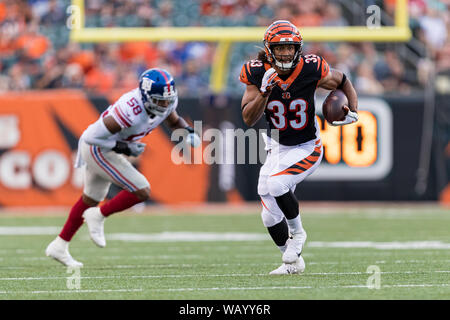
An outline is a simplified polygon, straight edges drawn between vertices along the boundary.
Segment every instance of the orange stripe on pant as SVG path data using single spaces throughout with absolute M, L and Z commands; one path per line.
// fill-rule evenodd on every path
M 278 173 L 271 175 L 272 177 L 274 176 L 285 175 L 293 175 L 300 174 L 311 168 L 318 160 L 320 157 L 321 151 L 321 147 L 317 146 L 311 154 L 307 157 L 298 162 L 286 169 Z M 318 143 L 316 140 L 316 145 L 320 144 L 320 140 L 318 140 Z M 318 153 L 318 155 L 313 155 L 314 153 Z M 307 160 L 309 161 L 304 161 Z

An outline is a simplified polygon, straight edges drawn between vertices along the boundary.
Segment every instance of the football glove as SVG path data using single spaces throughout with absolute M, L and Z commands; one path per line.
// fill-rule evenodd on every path
M 145 143 L 135 142 L 131 142 L 133 143 L 129 143 L 128 146 L 130 150 L 130 155 L 133 156 L 137 157 L 138 156 L 144 152 L 146 145 Z
M 275 79 L 278 75 L 278 74 L 274 68 L 269 68 L 265 73 L 263 77 L 261 85 L 260 90 L 263 96 L 265 97 L 270 94 L 270 93 L 273 88 L 279 81 L 280 80 L 275 81 Z
M 332 125 L 336 126 L 340 126 L 357 122 L 359 118 L 357 112 L 355 111 L 356 112 L 351 111 L 348 107 L 343 107 L 349 110 L 344 120 L 340 121 L 334 121 L 333 120 Z
M 195 133 L 189 133 L 186 138 L 187 143 L 188 143 L 193 147 L 195 148 L 200 145 L 200 137 Z
M 192 127 L 189 126 L 185 128 L 189 133 L 188 134 L 186 137 L 186 142 L 190 144 L 191 146 L 195 148 L 200 145 L 201 141 L 199 136 L 194 130 Z

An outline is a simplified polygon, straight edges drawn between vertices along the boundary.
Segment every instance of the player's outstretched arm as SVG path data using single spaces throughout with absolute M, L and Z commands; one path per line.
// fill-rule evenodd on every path
M 199 136 L 194 130 L 186 121 L 183 117 L 179 116 L 176 111 L 172 111 L 166 119 L 166 123 L 172 130 L 181 129 L 185 129 L 189 132 L 188 133 L 186 137 L 187 141 L 194 147 L 197 147 L 200 143 L 200 138 Z
M 183 117 L 179 116 L 177 112 L 176 111 L 172 111 L 168 116 L 165 121 L 168 126 L 173 130 L 175 130 L 181 128 L 186 128 L 190 126 L 188 124 Z
M 332 90 L 341 89 L 347 97 L 349 104 L 349 109 L 354 112 L 357 112 L 358 108 L 358 100 L 356 91 L 353 86 L 350 80 L 345 76 L 343 72 L 335 69 L 331 69 L 327 76 L 320 80 L 318 86 L 328 90 Z

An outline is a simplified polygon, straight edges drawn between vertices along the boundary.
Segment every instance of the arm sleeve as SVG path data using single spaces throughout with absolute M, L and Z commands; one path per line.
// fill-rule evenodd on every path
M 88 127 L 84 132 L 81 137 L 87 144 L 93 145 L 105 148 L 110 149 L 114 148 L 116 144 L 116 140 L 113 138 L 113 134 L 107 129 L 104 123 L 102 118 L 101 118 Z

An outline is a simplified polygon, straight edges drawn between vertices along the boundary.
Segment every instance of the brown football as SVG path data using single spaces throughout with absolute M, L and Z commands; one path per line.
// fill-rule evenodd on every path
M 322 105 L 322 109 L 323 115 L 327 122 L 331 124 L 334 121 L 340 121 L 344 120 L 349 110 L 344 109 L 344 106 L 348 106 L 348 100 L 346 96 L 342 90 L 333 90 L 327 97 Z

